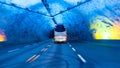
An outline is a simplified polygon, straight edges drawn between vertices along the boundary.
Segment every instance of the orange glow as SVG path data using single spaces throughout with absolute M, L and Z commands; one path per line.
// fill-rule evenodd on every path
M 115 38 L 116 39 L 120 39 L 120 22 L 115 22 L 111 28 L 110 29 L 112 36 L 113 40 Z
M 6 36 L 2 30 L 0 30 L 0 42 L 2 42 L 6 41 Z
M 107 39 L 116 40 L 120 40 L 120 22 L 115 21 L 113 22 L 109 19 L 103 16 L 99 16 L 95 18 L 92 23 L 90 27 L 90 29 L 94 29 L 95 30 L 95 34 L 94 32 L 93 35 L 95 39 Z M 110 24 L 111 24 L 111 25 L 110 26 Z

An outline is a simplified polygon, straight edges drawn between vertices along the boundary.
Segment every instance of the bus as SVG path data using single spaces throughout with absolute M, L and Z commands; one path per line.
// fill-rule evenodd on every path
M 61 24 L 57 25 L 56 25 L 54 29 L 54 42 L 57 43 L 66 43 L 67 39 L 67 32 L 65 26 Z

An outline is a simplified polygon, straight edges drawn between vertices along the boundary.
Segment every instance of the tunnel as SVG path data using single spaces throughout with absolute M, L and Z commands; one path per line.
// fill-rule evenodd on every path
M 21 67 L 26 68 L 120 68 L 120 64 L 119 66 L 120 60 L 120 44 L 119 46 L 120 40 L 120 1 L 118 0 L 0 0 L 0 55 L 1 53 L 0 60 L 0 68 L 17 68 Z M 54 34 L 55 36 L 54 30 L 56 25 L 59 25 L 57 24 L 62 24 L 65 26 L 67 34 L 67 39 L 66 43 L 54 43 Z

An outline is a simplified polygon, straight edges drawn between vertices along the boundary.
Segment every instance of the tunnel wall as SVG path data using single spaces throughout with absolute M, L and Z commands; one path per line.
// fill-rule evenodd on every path
M 1 35 L 5 35 L 6 39 L 4 40 L 9 43 L 21 43 L 36 42 L 49 39 L 49 36 L 52 30 L 56 24 L 63 23 L 67 28 L 68 38 L 74 40 L 80 40 L 86 41 L 86 40 L 105 39 L 114 39 L 118 38 L 119 39 L 120 34 L 118 33 L 120 28 L 119 29 L 120 19 L 120 1 L 116 0 L 73 0 L 49 0 L 36 0 L 32 1 L 24 0 L 18 1 L 20 0 L 1 0 L 0 3 L 0 31 Z M 56 20 L 54 21 L 53 22 L 53 17 Z M 105 35 L 105 37 L 102 36 Z M 100 29 L 103 28 L 105 29 Z
M 119 30 L 120 30 L 119 26 L 120 22 L 120 13 L 119 15 L 120 11 L 120 1 L 114 0 L 92 0 L 90 1 L 89 1 L 76 7 L 65 12 L 55 16 L 56 20 L 58 23 L 62 23 L 66 25 L 68 30 L 68 32 L 70 39 L 76 40 L 74 39 L 76 39 L 80 41 L 84 41 L 89 40 L 89 41 L 94 40 L 105 40 L 103 39 L 112 40 L 117 40 L 115 39 L 119 40 L 120 39 L 120 35 Z M 119 27 L 115 26 L 116 22 Z M 117 33 L 114 33 L 115 32 Z
M 6 37 L 5 43 L 10 43 L 17 44 L 28 43 L 39 42 L 44 40 L 49 39 L 49 35 L 50 31 L 53 27 L 54 26 L 52 20 L 49 19 L 51 18 L 35 13 L 26 11 L 26 10 L 21 9 L 5 5 L 1 4 L 0 5 L 1 6 L 0 10 L 1 14 L 0 12 L 0 30 L 2 33 L 3 31 Z

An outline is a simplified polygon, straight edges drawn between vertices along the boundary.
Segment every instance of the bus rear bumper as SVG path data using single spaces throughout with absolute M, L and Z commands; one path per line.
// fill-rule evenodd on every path
M 54 38 L 54 42 L 57 43 L 65 43 L 67 41 L 67 37 L 65 36 L 55 36 Z

